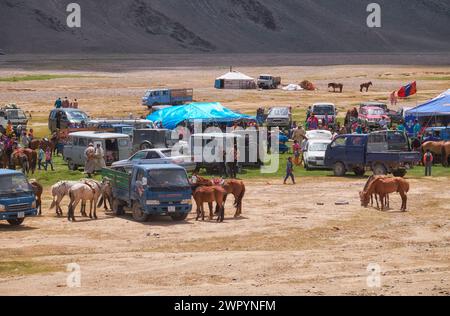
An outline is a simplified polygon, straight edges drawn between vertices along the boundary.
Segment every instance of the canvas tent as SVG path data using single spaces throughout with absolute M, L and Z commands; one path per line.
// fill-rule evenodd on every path
M 441 125 L 445 126 L 450 123 L 450 89 L 447 90 L 435 98 L 425 103 L 407 111 L 406 110 L 405 117 L 406 125 L 410 130 L 414 124 L 414 120 L 418 120 L 422 123 L 428 126 L 433 125 Z
M 254 117 L 238 113 L 224 107 L 219 103 L 192 103 L 181 106 L 176 106 L 160 110 L 148 116 L 147 119 L 153 122 L 162 122 L 164 128 L 170 129 L 174 129 L 181 123 L 187 121 L 192 122 L 196 120 L 201 120 L 205 123 L 227 123 L 242 120 L 255 120 Z
M 218 89 L 256 89 L 256 83 L 255 79 L 244 74 L 236 71 L 231 71 L 217 78 L 215 82 L 215 88 Z

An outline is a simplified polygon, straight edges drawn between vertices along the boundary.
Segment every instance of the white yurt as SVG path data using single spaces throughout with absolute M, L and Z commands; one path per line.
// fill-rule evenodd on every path
M 215 88 L 220 89 L 256 89 L 256 83 L 255 79 L 237 71 L 231 71 L 217 78 L 215 82 Z

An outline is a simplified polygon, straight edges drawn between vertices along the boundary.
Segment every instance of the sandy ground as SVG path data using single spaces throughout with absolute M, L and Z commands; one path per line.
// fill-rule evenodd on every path
M 116 295 L 358 295 L 450 295 L 450 229 L 449 211 L 450 193 L 441 191 L 448 183 L 448 178 L 428 180 L 411 180 L 412 189 L 409 196 L 409 212 L 399 212 L 400 196 L 391 196 L 391 212 L 380 212 L 372 208 L 365 209 L 360 206 L 358 192 L 364 184 L 364 180 L 323 179 L 303 178 L 298 186 L 282 186 L 279 181 L 249 183 L 242 219 L 234 219 L 231 202 L 227 207 L 227 217 L 224 225 L 213 222 L 195 222 L 192 215 L 186 223 L 174 223 L 164 218 L 157 218 L 146 224 L 134 223 L 130 217 L 114 218 L 102 212 L 98 221 L 84 220 L 71 224 L 48 211 L 49 199 L 44 204 L 44 217 L 27 220 L 25 227 L 16 230 L 0 223 L 0 258 L 17 261 L 30 259 L 35 265 L 52 266 L 55 271 L 41 274 L 0 276 L 0 295 Z M 74 262 L 81 266 L 81 288 L 66 288 L 66 265 Z M 381 287 L 374 289 L 367 286 L 368 264 L 378 264 L 381 268 Z M 350 205 L 334 205 L 342 200 Z
M 400 199 L 397 195 L 391 198 L 393 210 L 385 213 L 360 207 L 358 195 L 365 181 L 363 179 L 303 178 L 298 186 L 282 186 L 280 181 L 260 179 L 248 182 L 248 193 L 244 201 L 244 218 L 234 219 L 232 205 L 227 205 L 227 220 L 223 225 L 212 222 L 195 222 L 191 216 L 186 223 L 175 223 L 163 218 L 144 224 L 134 223 L 130 217 L 115 218 L 101 212 L 99 221 L 83 220 L 72 224 L 48 210 L 51 199 L 46 191 L 43 217 L 27 220 L 24 227 L 16 229 L 0 222 L 0 294 L 72 295 L 87 294 L 153 295 L 157 294 L 212 295 L 395 295 L 450 295 L 449 177 L 433 179 L 412 179 L 408 213 L 399 213 Z M 218 101 L 234 109 L 252 113 L 261 105 L 292 105 L 299 117 L 312 102 L 329 101 L 336 103 L 343 114 L 345 110 L 364 100 L 386 100 L 390 92 L 413 80 L 418 80 L 419 93 L 417 97 L 401 102 L 397 107 L 410 106 L 430 98 L 449 88 L 450 66 L 401 66 L 383 65 L 238 67 L 242 71 L 253 76 L 263 73 L 281 74 L 285 83 L 297 83 L 304 79 L 312 80 L 320 90 L 312 92 L 254 91 L 220 91 L 213 88 L 214 78 L 226 72 L 228 66 L 163 67 L 161 61 L 154 60 L 145 67 L 137 67 L 131 62 L 116 59 L 107 70 L 104 63 L 97 72 L 95 62 L 89 59 L 75 61 L 77 70 L 71 70 L 72 62 L 56 60 L 51 66 L 45 58 L 42 64 L 14 58 L 0 67 L 0 77 L 34 74 L 77 74 L 85 77 L 23 82 L 0 82 L 0 103 L 15 102 L 33 114 L 32 126 L 43 136 L 46 132 L 46 119 L 56 97 L 79 98 L 81 107 L 94 117 L 107 117 L 145 114 L 139 100 L 148 87 L 194 87 L 196 101 Z M 81 288 L 66 288 L 66 265 L 74 262 L 81 266 Z M 367 266 L 373 262 L 381 267 L 381 288 L 372 289 L 367 286 Z M 326 86 L 331 81 L 343 82 L 346 86 L 343 94 L 328 93 Z M 359 93 L 359 84 L 371 80 L 375 86 L 370 92 Z M 1 269 L 6 263 L 29 265 L 27 270 Z M 334 205 L 340 201 L 348 201 L 349 205 Z

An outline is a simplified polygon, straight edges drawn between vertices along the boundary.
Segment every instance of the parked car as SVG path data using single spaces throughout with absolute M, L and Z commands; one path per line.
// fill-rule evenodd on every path
M 355 134 L 347 135 L 340 135 L 334 139 L 327 149 L 325 156 L 325 164 L 328 168 L 333 169 L 335 176 L 343 176 L 348 172 L 353 171 L 356 175 L 361 176 L 365 174 L 366 170 L 372 170 L 375 175 L 385 175 L 391 172 L 395 176 L 404 176 L 409 168 L 419 163 L 422 155 L 418 152 L 412 151 L 407 137 L 405 133 L 394 131 L 380 131 L 364 135 Z
M 386 122 L 388 126 L 389 125 L 391 121 L 385 110 L 379 107 L 375 106 L 367 106 L 361 108 L 359 114 L 359 120 L 360 122 L 365 124 L 369 127 L 380 127 L 379 123 L 383 118 Z
M 78 109 L 66 108 L 62 108 L 58 109 L 54 109 L 49 113 L 48 128 L 52 133 L 58 130 L 63 129 L 73 128 L 86 127 L 90 119 L 88 115 L 84 112 Z
M 27 179 L 23 173 L 14 170 L 0 169 L 0 220 L 6 220 L 11 225 L 16 226 L 21 225 L 26 217 L 35 216 L 37 215 L 36 200 L 33 190 Z
M 306 145 L 303 153 L 304 159 L 304 165 L 306 170 L 309 170 L 319 168 L 327 168 L 324 162 L 325 158 L 325 154 L 329 144 L 331 143 L 331 139 L 318 139 L 314 140 L 309 140 Z
M 140 151 L 135 154 L 128 159 L 119 161 L 112 164 L 112 167 L 129 167 L 138 164 L 165 164 L 169 163 L 178 165 L 184 168 L 190 172 L 196 169 L 196 164 L 191 160 L 191 156 L 178 154 L 174 156 L 173 149 L 162 148 L 164 149 L 148 149 Z
M 153 90 L 148 90 L 142 99 L 142 104 L 150 108 L 156 105 L 178 105 L 191 102 L 193 101 L 193 89 L 157 89 Z
M 326 130 L 310 130 L 312 131 L 307 131 L 305 135 L 307 137 L 306 138 L 301 145 L 302 146 L 302 150 L 305 151 L 308 143 L 308 141 L 317 140 L 329 140 L 331 141 L 333 137 L 333 135 L 330 131 Z
M 315 103 L 311 108 L 310 113 L 313 113 L 318 120 L 320 121 L 324 121 L 327 116 L 328 118 L 328 122 L 326 123 L 330 126 L 334 126 L 336 123 L 337 114 L 337 110 L 335 105 L 331 103 Z
M 138 222 L 146 222 L 151 215 L 169 216 L 175 221 L 184 221 L 192 209 L 192 190 L 186 172 L 182 167 L 171 164 L 144 164 L 142 165 L 134 165 L 129 172 L 125 171 L 121 168 L 103 169 L 101 174 L 111 180 L 113 198 L 112 207 L 114 215 L 122 215 L 131 210 L 134 219 Z
M 267 118 L 267 125 L 268 127 L 272 127 L 289 128 L 292 124 L 292 115 L 291 111 L 289 107 L 274 107 L 269 110 L 269 112 Z
M 105 154 L 105 161 L 107 165 L 111 165 L 114 162 L 128 158 L 131 154 L 131 142 L 129 136 L 124 134 L 89 132 L 77 132 L 69 134 L 68 143 L 64 145 L 63 154 L 63 158 L 68 164 L 69 170 L 78 170 L 79 167 L 85 165 L 85 160 L 84 153 L 89 144 L 89 143 L 93 143 L 95 147 L 98 143 L 101 144 Z
M 0 126 L 4 127 L 5 129 L 9 120 L 11 122 L 15 133 L 17 133 L 19 126 L 23 129 L 27 127 L 28 119 L 28 118 L 24 111 L 15 105 L 15 104 L 11 104 L 4 107 L 0 108 Z

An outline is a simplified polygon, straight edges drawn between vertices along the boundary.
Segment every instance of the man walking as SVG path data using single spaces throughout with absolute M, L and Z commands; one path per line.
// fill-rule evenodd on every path
M 432 176 L 432 172 L 433 160 L 434 160 L 433 155 L 430 151 L 429 149 L 428 149 L 424 156 L 423 160 L 425 167 L 425 176 L 431 177 Z

